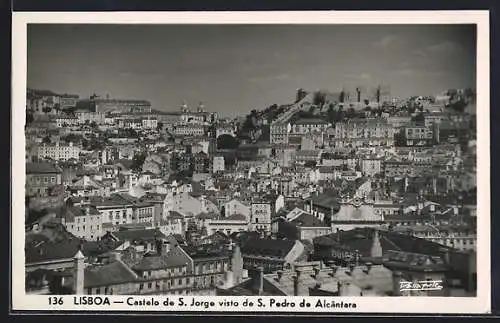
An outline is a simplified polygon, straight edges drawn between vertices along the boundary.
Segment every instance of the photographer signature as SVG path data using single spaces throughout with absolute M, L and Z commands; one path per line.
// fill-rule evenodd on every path
M 419 281 L 415 282 L 403 281 L 400 282 L 400 291 L 406 291 L 425 290 L 439 290 L 443 289 L 442 283 L 443 282 L 439 280 L 429 281 L 425 280 L 427 281 Z

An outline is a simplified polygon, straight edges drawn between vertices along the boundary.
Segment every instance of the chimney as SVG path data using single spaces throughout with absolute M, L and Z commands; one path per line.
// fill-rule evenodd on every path
M 441 251 L 442 251 L 444 255 L 443 256 L 445 264 L 446 265 L 450 265 L 450 250 L 447 248 L 442 248 Z
M 84 260 L 85 258 L 80 249 L 78 251 L 74 257 L 74 286 L 75 294 L 78 295 L 83 295 L 84 293 Z
M 331 267 L 332 272 L 331 270 L 331 276 L 334 277 L 337 272 L 338 268 L 337 266 L 333 265 Z
M 240 248 L 238 244 L 235 244 L 233 249 L 232 250 L 231 266 L 231 270 L 233 273 L 234 280 L 236 283 L 240 283 L 242 281 L 243 277 L 243 260 Z
M 320 269 L 318 267 L 314 267 L 313 269 L 314 273 L 314 278 L 317 279 L 319 278 Z
M 294 287 L 294 296 L 299 296 L 300 294 L 299 287 L 300 289 L 299 279 L 300 281 L 300 271 L 296 271 L 296 275 L 293 277 Z
M 252 273 L 252 282 L 253 290 L 258 293 L 259 296 L 262 295 L 263 291 L 263 269 L 262 267 L 258 267 L 254 269 Z
M 370 256 L 374 259 L 377 258 L 382 258 L 383 254 L 383 252 L 380 241 L 378 229 L 377 231 L 375 228 L 374 233 L 373 242 L 372 244 Z
M 366 269 L 365 273 L 368 274 L 370 271 L 373 265 L 371 262 L 368 262 L 364 265 L 366 265 Z
M 393 296 L 401 296 L 400 286 L 400 282 L 403 280 L 402 277 L 402 273 L 398 271 L 394 271 L 392 274 L 393 282 Z
M 277 276 L 277 281 L 280 282 L 282 278 L 283 274 L 283 272 L 284 271 L 280 270 L 276 272 L 278 273 L 277 274 L 278 278 Z

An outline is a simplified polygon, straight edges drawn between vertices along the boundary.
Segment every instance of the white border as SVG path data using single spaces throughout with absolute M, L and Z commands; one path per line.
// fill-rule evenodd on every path
M 24 295 L 24 214 L 25 140 L 24 133 L 27 74 L 27 23 L 139 24 L 329 24 L 477 24 L 477 122 L 478 126 L 477 143 L 478 234 L 477 273 L 478 279 L 477 298 L 434 298 L 358 297 L 341 299 L 355 301 L 358 305 L 357 309 L 341 310 L 343 312 L 376 313 L 435 313 L 478 314 L 491 312 L 490 233 L 490 210 L 489 101 L 489 11 L 363 11 L 341 12 L 330 11 L 304 12 L 293 12 L 119 12 L 115 13 L 93 12 L 83 13 L 13 12 L 12 63 L 13 96 L 12 107 L 12 179 L 12 233 L 12 310 L 123 310 L 130 311 L 145 310 L 162 311 L 171 310 L 194 311 L 188 307 L 168 308 L 160 307 L 144 308 L 133 308 L 116 304 L 110 307 L 71 305 L 73 297 L 65 296 L 66 304 L 53 309 L 48 306 L 47 296 Z M 210 309 L 235 312 L 246 311 L 260 311 L 260 308 L 214 308 Z M 279 312 L 297 312 L 302 310 L 296 307 L 295 309 L 283 308 L 275 310 Z M 195 297 L 201 300 L 215 299 L 213 297 Z M 121 296 L 112 296 L 115 300 L 125 298 Z M 308 310 L 320 313 L 325 311 L 316 309 Z M 326 309 L 330 313 L 340 310 Z M 306 297 L 306 299 L 318 299 L 315 297 Z

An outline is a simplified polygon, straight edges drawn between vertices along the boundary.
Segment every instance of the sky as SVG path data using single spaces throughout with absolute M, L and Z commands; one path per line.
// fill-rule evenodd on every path
M 296 89 L 338 91 L 343 88 L 352 89 L 359 86 L 368 91 L 380 84 L 389 89 L 392 96 L 430 95 L 437 94 L 449 88 L 476 87 L 476 29 L 474 25 L 153 25 L 39 24 L 28 26 L 28 87 L 51 90 L 58 93 L 75 93 L 86 99 L 93 93 L 120 99 L 144 99 L 150 101 L 154 109 L 169 111 L 178 110 L 183 102 L 194 108 L 202 101 L 207 110 L 230 116 L 243 114 L 252 109 L 261 109 L 273 104 L 286 104 L 294 101 Z

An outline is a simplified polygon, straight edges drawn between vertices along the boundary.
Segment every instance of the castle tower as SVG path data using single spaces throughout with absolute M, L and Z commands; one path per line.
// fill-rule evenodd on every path
M 74 257 L 73 256 L 74 262 L 74 286 L 75 294 L 78 295 L 83 295 L 84 293 L 84 260 L 85 258 L 80 249 L 78 251 Z
M 370 254 L 371 258 L 382 258 L 383 254 L 383 251 L 381 246 L 379 234 L 377 229 L 374 233 L 373 241 Z

